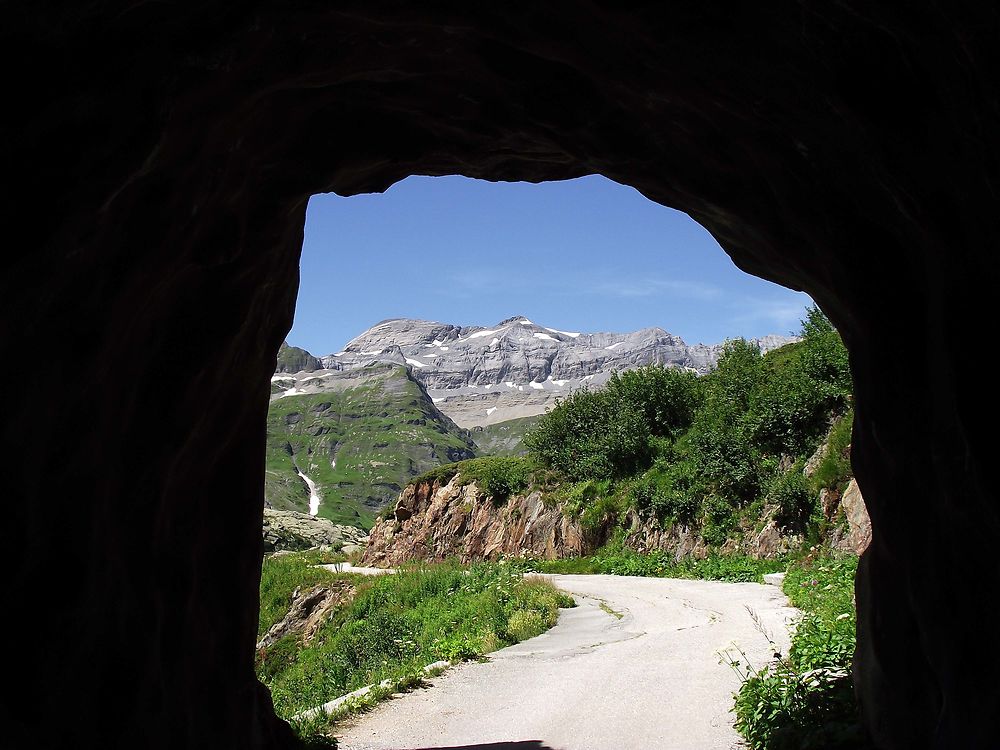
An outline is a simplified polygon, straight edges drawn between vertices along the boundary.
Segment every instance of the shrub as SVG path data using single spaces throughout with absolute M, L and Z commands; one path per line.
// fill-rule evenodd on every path
M 852 437 L 853 419 L 853 410 L 849 410 L 846 414 L 835 422 L 829 433 L 826 452 L 816 467 L 810 480 L 810 487 L 817 495 L 821 489 L 826 488 L 842 491 L 853 474 L 850 459 L 850 445 Z
M 817 504 L 817 496 L 811 489 L 799 466 L 794 466 L 791 470 L 776 475 L 769 486 L 766 500 L 778 506 L 777 521 L 783 527 L 801 531 L 805 529 L 807 523 Z
M 471 460 L 463 463 L 459 469 L 463 483 L 475 481 L 482 490 L 496 502 L 501 502 L 530 486 L 533 468 L 527 457 L 514 456 L 516 457 L 485 457 Z
M 579 517 L 581 524 L 585 529 L 592 530 L 600 529 L 622 517 L 628 506 L 627 496 L 621 492 L 612 492 L 608 491 L 598 496 L 591 502 L 585 506 Z
M 855 648 L 856 618 L 853 597 L 853 584 L 858 558 L 845 557 L 803 561 L 791 567 L 785 576 L 784 589 L 793 605 L 806 611 L 795 630 L 789 655 L 757 671 L 745 663 L 745 658 L 729 660 L 744 681 L 736 697 L 736 726 L 752 750 L 791 748 L 859 748 L 868 746 L 861 728 L 850 676 L 851 662 Z
M 649 429 L 645 416 L 633 405 L 616 401 L 607 390 L 599 391 L 580 390 L 561 400 L 541 417 L 535 427 L 525 435 L 524 442 L 547 466 L 557 469 L 573 480 L 606 479 L 626 476 L 644 468 L 649 459 Z
M 610 398 L 617 403 L 630 405 L 643 415 L 650 435 L 657 437 L 676 437 L 689 427 L 701 396 L 700 383 L 696 374 L 683 369 L 654 364 L 620 373 L 613 373 L 606 386 Z
M 704 504 L 704 513 L 702 527 L 702 536 L 708 545 L 719 546 L 724 544 L 730 533 L 737 525 L 737 515 L 733 505 L 715 494 L 707 498 Z
M 507 631 L 513 640 L 518 641 L 526 640 L 540 634 L 546 630 L 546 625 L 541 614 L 534 610 L 517 610 L 509 617 L 507 625 Z
M 699 497 L 704 493 L 698 482 L 698 476 L 692 464 L 686 460 L 673 463 L 660 461 L 636 480 L 629 489 L 630 498 L 637 509 L 655 515 L 662 520 L 671 519 L 687 524 L 694 520 L 699 508 Z

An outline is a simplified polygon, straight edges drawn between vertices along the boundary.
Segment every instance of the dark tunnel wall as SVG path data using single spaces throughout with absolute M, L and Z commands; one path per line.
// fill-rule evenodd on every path
M 57 612 L 31 622 L 32 662 L 9 677 L 20 689 L 4 708 L 7 746 L 279 748 L 293 741 L 252 674 L 260 548 L 264 419 L 275 352 L 292 320 L 306 201 L 312 193 L 377 191 L 410 174 L 458 174 L 495 180 L 552 180 L 598 172 L 690 214 L 712 232 L 742 269 L 812 294 L 838 325 L 849 347 L 856 381 L 855 468 L 873 519 L 873 540 L 858 574 L 859 646 L 855 678 L 869 727 L 881 748 L 991 747 L 999 691 L 981 676 L 997 674 L 1000 659 L 969 606 L 999 598 L 1000 515 L 992 473 L 996 412 L 992 373 L 982 362 L 992 340 L 998 181 L 997 12 L 992 3 L 908 3 L 904 11 L 865 2 L 749 4 L 556 2 L 414 6 L 399 2 L 207 2 L 195 7 L 168 3 L 7 4 L 3 6 L 5 218 L 9 250 L 0 297 L 9 400 L 3 424 L 12 602 L 34 602 L 47 582 L 66 581 Z M 4 617 L 5 642 L 23 642 L 24 622 Z M 77 696 L 57 712 L 49 704 L 54 685 Z

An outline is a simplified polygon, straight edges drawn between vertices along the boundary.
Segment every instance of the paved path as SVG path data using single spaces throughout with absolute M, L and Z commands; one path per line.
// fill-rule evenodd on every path
M 796 614 L 775 586 L 630 577 L 551 575 L 556 584 L 575 595 L 578 607 L 563 611 L 557 626 L 541 636 L 492 654 L 487 663 L 463 663 L 431 681 L 432 687 L 408 693 L 343 726 L 340 738 L 342 750 L 408 750 L 412 748 L 479 748 L 493 750 L 670 750 L 729 749 L 738 744 L 730 709 L 739 680 L 730 667 L 720 663 L 719 652 L 737 644 L 757 666 L 769 661 L 773 650 L 755 625 L 750 609 L 782 650 L 788 648 L 787 622 Z M 601 608 L 601 603 L 623 615 L 621 620 Z

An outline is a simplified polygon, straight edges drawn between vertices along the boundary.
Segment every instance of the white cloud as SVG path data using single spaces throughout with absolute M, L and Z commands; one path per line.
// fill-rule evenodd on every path
M 709 302 L 723 298 L 723 290 L 715 285 L 691 280 L 646 278 L 644 279 L 616 279 L 599 281 L 590 288 L 592 292 L 605 296 L 624 298 L 633 298 L 657 296 L 669 296 Z
M 808 294 L 789 291 L 787 297 L 783 299 L 742 298 L 734 301 L 735 313 L 730 319 L 732 324 L 737 327 L 763 323 L 774 328 L 774 332 L 783 334 L 798 331 L 801 326 L 800 321 L 805 318 L 805 309 L 814 303 Z

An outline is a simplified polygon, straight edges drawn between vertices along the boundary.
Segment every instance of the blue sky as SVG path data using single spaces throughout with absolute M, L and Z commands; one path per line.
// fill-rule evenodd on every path
M 596 175 L 568 181 L 544 183 L 492 183 L 460 177 L 409 177 L 383 193 L 344 198 L 333 194 L 314 195 L 308 206 L 296 316 L 288 341 L 317 355 L 330 354 L 371 325 L 385 318 L 410 317 L 464 325 L 489 325 L 518 314 L 540 324 L 566 331 L 630 331 L 656 325 L 693 343 L 797 331 L 811 298 L 741 272 L 709 233 L 685 214 L 651 202 L 634 190 Z

